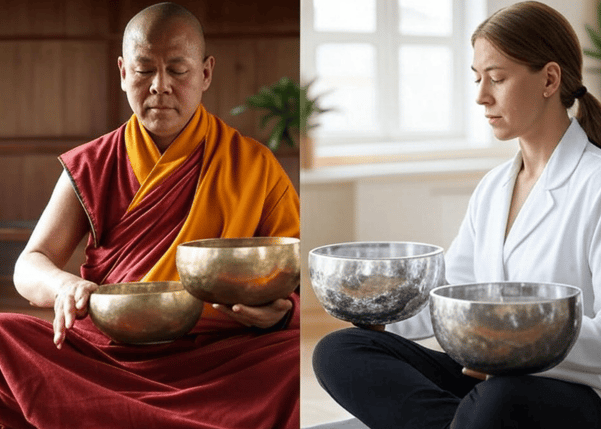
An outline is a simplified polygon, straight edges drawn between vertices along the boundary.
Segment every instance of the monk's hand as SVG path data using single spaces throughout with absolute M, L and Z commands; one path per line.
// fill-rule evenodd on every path
M 252 327 L 252 326 L 264 329 L 269 328 L 273 326 L 280 321 L 293 306 L 292 302 L 287 299 L 278 299 L 268 304 L 261 306 L 249 306 L 241 304 L 235 304 L 231 307 L 226 305 L 218 304 L 212 304 L 214 308 L 228 315 L 235 320 L 247 326 Z
M 462 370 L 462 373 L 467 376 L 481 380 L 486 380 L 490 378 L 491 376 L 487 374 L 469 369 L 464 367 Z
M 89 298 L 90 294 L 98 288 L 98 285 L 92 282 L 81 279 L 79 280 L 70 282 L 63 285 L 58 291 L 55 297 L 54 308 L 55 315 L 53 324 L 54 332 L 54 342 L 57 348 L 60 349 L 65 340 L 67 330 L 72 328 L 76 319 L 85 317 L 87 313 Z

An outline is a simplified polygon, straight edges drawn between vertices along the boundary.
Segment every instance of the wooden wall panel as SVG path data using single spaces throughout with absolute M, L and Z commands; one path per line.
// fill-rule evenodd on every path
M 18 115 L 16 127 L 16 135 L 23 136 L 50 135 L 61 135 L 61 125 L 63 121 L 62 110 L 58 104 L 61 100 L 61 83 L 62 79 L 61 72 L 61 46 L 59 42 L 51 41 L 41 42 L 17 42 L 17 58 L 15 74 L 17 81 L 12 83 L 22 90 L 21 95 L 15 101 L 18 111 Z
M 64 26 L 62 33 L 68 35 L 105 34 L 110 33 L 112 28 L 110 20 L 111 12 L 118 8 L 118 2 L 106 0 L 61 0 L 65 3 Z
M 100 42 L 63 42 L 62 47 L 62 55 L 61 62 L 63 66 L 61 81 L 62 88 L 60 105 L 64 111 L 61 135 L 91 136 L 104 134 L 110 127 L 109 123 L 108 78 L 108 44 Z M 118 76 L 116 65 L 114 73 Z
M 216 58 L 216 63 L 211 88 L 203 95 L 203 102 L 206 108 L 234 127 L 239 128 L 242 133 L 248 133 L 249 128 L 253 127 L 253 118 L 246 114 L 236 117 L 231 117 L 229 111 L 234 107 L 242 103 L 245 98 L 256 91 L 256 59 L 254 47 L 257 41 L 219 40 L 207 41 L 208 52 Z
M 179 0 L 177 3 L 185 7 L 198 17 L 203 25 L 205 32 L 208 36 L 216 34 L 231 37 L 237 34 L 271 34 L 280 33 L 299 34 L 300 10 L 300 0 L 257 0 L 251 1 L 229 0 L 209 1 L 187 0 Z M 119 2 L 120 16 L 119 28 L 123 29 L 131 17 L 144 8 L 158 2 L 151 0 L 125 0 Z
M 54 155 L 37 155 L 24 157 L 24 170 L 22 187 L 23 189 L 23 205 L 24 219 L 38 219 L 46 205 L 62 169 L 61 165 Z
M 109 16 L 111 9 L 117 3 L 108 0 L 3 0 L 0 3 L 3 18 L 0 18 L 0 36 L 26 36 L 30 37 L 36 35 L 74 35 L 107 34 L 109 26 Z
M 27 220 L 38 219 L 46 205 L 62 169 L 55 155 L 33 155 L 19 155 L 0 157 L 0 166 L 2 185 L 0 189 L 0 221 L 9 220 Z
M 108 92 L 106 68 L 107 46 L 101 42 L 25 41 L 1 42 L 0 65 L 1 69 L 0 91 L 8 95 L 0 105 L 0 115 L 2 122 L 0 129 L 0 137 L 71 136 L 90 136 L 104 132 L 108 129 L 107 112 L 107 96 Z
M 24 213 L 22 209 L 22 202 L 24 198 L 22 186 L 22 180 L 24 168 L 23 158 L 19 156 L 8 156 L 0 158 L 1 184 L 0 189 L 0 220 L 8 220 L 25 219 Z
M 17 48 L 15 44 L 11 42 L 0 42 L 0 94 L 2 94 L 2 100 L 0 103 L 0 135 L 17 135 L 17 125 L 19 118 L 19 105 L 26 102 L 19 99 L 23 97 L 23 89 L 15 84 L 18 80 L 19 57 L 17 54 Z
M 50 195 L 60 171 L 56 156 L 68 148 L 69 144 L 88 140 L 116 128 L 131 116 L 131 110 L 121 89 L 116 59 L 120 53 L 122 32 L 129 19 L 143 8 L 156 0 L 0 0 L 0 92 L 3 96 L 0 111 L 0 220 L 29 220 L 38 218 Z M 201 2 L 194 0 L 182 0 L 181 4 L 204 21 L 208 47 L 217 59 L 214 82 L 203 100 L 208 109 L 245 134 L 264 141 L 267 134 L 258 130 L 258 115 L 252 112 L 233 118 L 228 111 L 263 86 L 272 84 L 282 76 L 298 77 L 299 1 L 259 0 L 247 3 L 236 0 Z M 287 150 L 280 154 L 280 158 L 296 185 L 298 181 L 298 155 L 293 151 Z M 27 153 L 22 153 L 18 148 L 22 142 Z
M 299 47 L 298 41 L 293 38 L 257 38 L 243 41 L 235 40 L 217 40 L 207 43 L 211 54 L 216 57 L 216 66 L 211 87 L 204 96 L 204 103 L 208 110 L 218 115 L 225 121 L 238 129 L 244 134 L 252 136 L 265 142 L 269 132 L 258 129 L 258 121 L 261 115 L 253 110 L 238 116 L 231 116 L 229 112 L 234 107 L 243 103 L 246 97 L 255 93 L 263 86 L 274 84 L 284 75 L 294 80 L 299 81 L 299 67 L 298 63 Z
M 60 110 L 56 108 L 57 102 L 60 98 L 60 48 L 57 42 L 3 42 L 2 67 L 3 77 L 0 81 L 0 90 L 11 95 L 6 97 L 0 105 L 0 115 L 2 119 L 2 125 L 0 129 L 0 137 L 17 136 L 48 135 L 56 135 L 60 133 L 59 124 L 61 123 Z

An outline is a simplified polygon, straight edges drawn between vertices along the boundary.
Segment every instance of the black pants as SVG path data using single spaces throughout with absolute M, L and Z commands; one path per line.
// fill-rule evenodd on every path
M 461 374 L 462 367 L 445 354 L 428 349 L 392 333 L 351 328 L 329 334 L 318 343 L 313 356 L 313 366 L 318 380 L 324 389 L 342 406 L 372 429 L 412 428 L 429 429 L 494 429 L 521 428 L 525 429 L 550 428 L 590 429 L 601 428 L 601 399 L 591 387 L 539 376 L 513 376 L 493 377 L 483 382 Z

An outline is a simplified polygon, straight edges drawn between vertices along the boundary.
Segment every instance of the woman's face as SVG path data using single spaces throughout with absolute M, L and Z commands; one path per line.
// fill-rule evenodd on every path
M 527 139 L 531 136 L 540 135 L 540 130 L 544 125 L 545 103 L 545 89 L 547 81 L 547 75 L 544 69 L 535 73 L 528 67 L 509 58 L 496 49 L 489 41 L 483 38 L 477 38 L 474 44 L 474 54 L 472 67 L 478 87 L 476 102 L 485 107 L 485 113 L 496 137 L 501 140 L 507 140 L 515 138 Z

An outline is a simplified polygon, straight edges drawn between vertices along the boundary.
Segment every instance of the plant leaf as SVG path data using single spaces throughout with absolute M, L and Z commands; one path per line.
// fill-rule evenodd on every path
M 271 109 L 273 105 L 273 101 L 269 94 L 259 92 L 258 94 L 249 96 L 246 100 L 246 104 L 251 107 Z
M 230 114 L 234 116 L 238 115 L 242 113 L 247 110 L 248 110 L 248 107 L 245 105 L 240 105 L 235 107 L 230 110 Z
M 259 125 L 260 129 L 264 129 L 269 121 L 273 118 L 277 116 L 274 112 L 269 112 L 261 117 L 259 123 Z
M 584 49 L 584 54 L 590 57 L 592 57 L 597 59 L 601 59 L 601 52 L 597 51 L 593 51 L 588 49 Z
M 268 146 L 273 152 L 279 148 L 285 128 L 286 122 L 280 119 L 275 125 L 268 140 Z
M 591 40 L 595 46 L 596 48 L 601 49 L 601 38 L 597 32 L 593 30 L 590 26 L 586 26 L 586 30 Z

